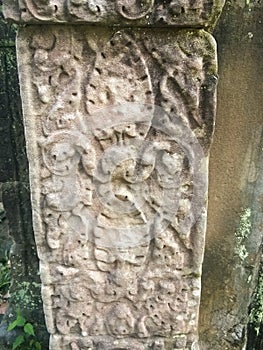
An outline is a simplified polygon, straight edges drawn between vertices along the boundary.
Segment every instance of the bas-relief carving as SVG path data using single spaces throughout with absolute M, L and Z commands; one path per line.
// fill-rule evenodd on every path
M 18 50 L 20 65 L 20 77 L 26 86 L 22 96 L 31 106 L 24 109 L 34 206 L 35 230 L 41 264 L 42 291 L 48 330 L 51 334 L 51 349 L 106 349 L 189 349 L 196 340 L 198 310 L 200 295 L 200 273 L 204 241 L 207 157 L 213 126 L 215 102 L 216 67 L 214 42 L 208 34 L 202 31 L 184 30 L 176 33 L 166 30 L 113 31 L 101 29 L 49 27 L 44 30 L 34 27 L 21 29 L 18 40 Z
M 191 1 L 187 0 L 165 1 L 143 0 L 101 0 L 99 1 L 87 0 L 16 0 L 11 3 L 4 0 L 6 16 L 17 21 L 26 22 L 87 22 L 99 24 L 116 24 L 141 25 L 145 26 L 154 25 L 164 26 L 169 25 L 182 26 L 208 26 L 218 14 L 221 10 L 224 1 L 200 0 Z

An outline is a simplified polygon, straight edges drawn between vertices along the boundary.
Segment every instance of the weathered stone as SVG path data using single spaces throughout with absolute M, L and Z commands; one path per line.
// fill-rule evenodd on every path
M 83 22 L 92 24 L 126 26 L 156 26 L 203 27 L 207 27 L 214 24 L 224 4 L 224 0 L 201 0 L 191 1 L 187 0 L 165 1 L 143 0 L 139 1 L 133 0 L 99 0 L 101 1 L 85 0 L 14 0 L 5 2 L 5 11 L 6 17 L 20 23 L 55 23 L 81 23 Z
M 8 304 L 1 305 L 1 313 L 6 310 L 0 325 L 0 350 L 11 350 L 15 331 L 7 333 L 7 326 L 16 318 L 17 310 L 21 309 L 24 316 L 33 323 L 37 334 L 42 341 L 43 350 L 47 345 L 47 334 L 44 322 L 42 302 L 40 295 L 41 286 L 38 271 L 38 262 L 32 226 L 28 171 L 28 165 L 25 150 L 24 129 L 23 129 L 21 104 L 17 71 L 15 42 L 16 28 L 15 24 L 8 24 L 2 17 L 2 1 L 0 0 L 0 86 L 0 210 L 0 261 L 11 260 L 11 288 L 5 296 L 8 300 Z
M 43 31 L 42 26 L 31 26 L 20 29 L 18 40 L 18 53 L 30 171 L 35 236 L 40 260 L 43 299 L 47 326 L 51 336 L 50 349 L 189 349 L 197 344 L 197 326 L 200 295 L 200 281 L 206 221 L 207 162 L 214 122 L 215 106 L 216 64 L 215 43 L 212 37 L 202 30 L 136 29 L 110 29 L 79 26 L 50 26 Z
M 263 201 L 263 159 L 262 155 L 263 143 L 262 115 L 263 103 L 262 98 L 263 82 L 261 78 L 263 74 L 263 48 L 262 23 L 263 3 L 255 1 L 245 2 L 231 0 L 226 5 L 214 33 L 218 43 L 219 73 L 217 120 L 210 160 L 208 224 L 207 230 L 205 256 L 203 265 L 202 288 L 202 299 L 200 307 L 200 321 L 199 334 L 205 349 L 221 350 L 246 349 L 261 350 L 262 346 L 250 343 L 246 347 L 247 339 L 247 324 L 251 319 L 249 314 L 252 295 L 258 279 L 259 264 L 262 253 Z
M 15 43 L 15 32 L 11 26 L 5 23 L 1 11 L 0 14 L 0 79 L 1 83 L 0 96 L 0 147 L 1 151 L 0 156 L 0 183 L 3 183 L 7 181 L 11 181 L 15 179 L 16 173 L 12 139 L 13 130 L 12 129 L 12 120 L 17 111 L 17 108 L 14 102 L 19 94 L 18 82 L 17 77 L 14 73 L 16 69 L 16 63 L 15 56 L 16 58 Z
M 246 341 L 246 325 L 248 321 L 248 309 L 256 279 L 262 235 L 262 172 L 260 168 L 262 161 L 260 155 L 262 148 L 262 97 L 261 78 L 262 74 L 262 3 L 255 1 L 228 1 L 222 20 L 216 32 L 216 37 L 219 43 L 219 57 L 221 64 L 221 84 L 219 90 L 219 107 L 214 146 L 212 153 L 210 173 L 210 207 L 205 261 L 203 267 L 203 301 L 201 305 L 200 333 L 202 342 L 201 349 L 244 349 Z M 129 348 L 129 340 L 108 337 L 98 340 L 98 349 Z M 72 348 L 91 348 L 90 339 L 79 338 L 79 344 L 70 337 L 64 337 L 64 344 L 71 343 Z M 186 338 L 183 334 L 175 339 L 175 347 L 183 349 L 186 345 Z M 160 336 L 152 348 L 170 347 L 169 340 L 163 345 Z M 262 339 L 257 345 L 249 342 L 247 349 L 262 349 Z M 55 336 L 53 342 L 59 349 L 61 342 L 60 337 Z M 242 235 L 241 227 L 246 223 L 248 229 L 243 232 L 249 233 L 246 237 Z M 136 349 L 141 348 L 141 344 L 134 340 L 132 347 Z M 140 25 L 140 20 L 131 20 L 129 25 Z M 24 251 L 16 250 L 16 254 L 23 256 Z M 17 21 L 20 15 L 17 11 Z
M 214 22 L 221 5 L 202 3 L 147 2 L 107 1 L 94 4 L 90 1 L 59 2 L 53 1 L 15 1 L 5 3 L 6 17 L 21 23 L 67 23 L 67 26 L 31 26 L 21 29 L 18 39 L 18 53 L 30 171 L 35 235 L 40 263 L 43 299 L 48 330 L 51 334 L 50 349 L 192 349 L 198 346 L 197 325 L 200 296 L 200 281 L 206 221 L 207 167 L 209 147 L 213 130 L 215 107 L 216 64 L 215 43 L 210 35 L 201 30 L 146 29 L 142 27 L 153 26 L 206 27 Z M 105 29 L 105 25 L 131 26 L 140 27 L 135 29 Z M 100 24 L 101 28 L 88 27 L 87 24 Z M 70 27 L 68 23 L 85 25 Z

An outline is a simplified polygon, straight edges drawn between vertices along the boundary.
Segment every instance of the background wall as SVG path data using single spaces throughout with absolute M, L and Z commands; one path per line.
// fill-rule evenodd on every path
M 261 252 L 263 222 L 262 218 L 263 200 L 263 128 L 263 34 L 263 9 L 261 1 L 248 2 L 242 1 L 227 1 L 214 33 L 218 43 L 219 68 L 218 104 L 216 125 L 210 160 L 208 222 L 206 248 L 203 269 L 203 290 L 200 314 L 200 330 L 204 348 L 216 350 L 235 349 L 242 349 L 246 338 L 246 330 L 252 293 L 257 283 L 259 263 Z M 263 348 L 258 345 L 255 349 L 250 340 L 249 350 Z
M 27 320 L 33 323 L 38 336 L 42 340 L 43 350 L 47 349 L 47 333 L 45 328 L 40 291 L 41 286 L 38 269 L 38 261 L 34 239 L 32 225 L 28 171 L 28 164 L 26 155 L 19 86 L 17 71 L 15 42 L 16 26 L 5 22 L 2 15 L 2 1 L 0 1 L 0 247 L 1 279 L 3 266 L 8 255 L 11 261 L 11 270 L 12 280 L 10 291 L 9 307 L 7 309 L 0 293 L 0 338 L 0 350 L 11 349 L 13 340 L 16 332 L 7 333 L 6 330 L 11 321 L 16 318 L 17 310 L 21 309 Z M 3 311 L 6 312 L 3 318 Z

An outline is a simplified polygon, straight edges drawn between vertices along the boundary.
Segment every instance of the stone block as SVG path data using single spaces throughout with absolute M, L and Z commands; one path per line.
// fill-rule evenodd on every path
M 82 26 L 49 25 L 44 27 L 31 25 L 20 29 L 17 45 L 20 76 L 30 173 L 34 229 L 40 263 L 42 294 L 48 331 L 51 335 L 50 349 L 155 349 L 190 348 L 197 340 L 197 329 L 206 220 L 208 154 L 213 131 L 215 110 L 215 91 L 217 78 L 216 47 L 211 35 L 202 30 L 138 29 L 117 29 Z
M 83 23 L 87 23 L 105 26 L 110 26 L 114 25 L 121 26 L 139 26 L 143 27 L 156 26 L 164 27 L 168 26 L 185 27 L 208 27 L 213 24 L 221 11 L 225 0 L 201 0 L 191 1 L 187 0 L 165 1 L 143 0 L 139 1 L 135 0 L 102 0 L 98 1 L 76 0 L 14 0 L 4 2 L 5 14 L 7 18 L 20 23 L 73 23 L 78 24 Z

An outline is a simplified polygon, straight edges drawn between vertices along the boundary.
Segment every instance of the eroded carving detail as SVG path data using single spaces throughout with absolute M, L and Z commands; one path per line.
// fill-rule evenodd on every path
M 202 26 L 205 27 L 213 23 L 223 7 L 224 1 L 199 0 L 191 1 L 187 0 L 165 1 L 143 0 L 99 0 L 101 1 L 90 0 L 15 0 L 11 2 L 8 0 L 4 0 L 5 8 L 5 16 L 19 22 L 68 22 L 83 22 L 100 24 L 104 25 L 115 24 L 149 26 L 154 25 L 161 26 L 165 26 L 169 25 L 173 26 L 198 27 Z
M 110 32 L 102 29 L 71 28 L 51 27 L 44 34 L 36 27 L 24 28 L 19 37 L 20 60 L 28 63 L 21 68 L 21 78 L 29 84 L 31 109 L 27 111 L 27 134 L 32 136 L 29 147 L 30 163 L 40 160 L 31 172 L 36 211 L 35 220 L 38 250 L 41 261 L 41 273 L 47 326 L 52 335 L 50 349 L 62 349 L 129 349 L 164 349 L 171 340 L 175 349 L 190 348 L 196 337 L 198 308 L 200 296 L 200 271 L 203 252 L 207 166 L 206 162 L 213 126 L 216 67 L 213 41 L 207 33 L 198 31 L 184 31 L 176 33 L 165 30 L 159 33 L 123 30 Z M 28 54 L 23 50 L 28 45 Z
M 132 20 L 141 18 L 147 15 L 152 9 L 154 4 L 154 0 L 149 0 L 139 1 L 135 0 L 131 1 L 127 0 L 116 0 L 116 8 L 119 13 L 125 18 Z

